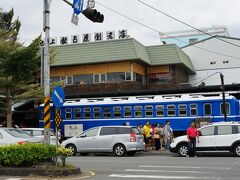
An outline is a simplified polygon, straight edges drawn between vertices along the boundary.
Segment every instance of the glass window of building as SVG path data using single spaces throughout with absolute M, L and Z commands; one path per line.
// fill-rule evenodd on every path
M 68 85 L 72 85 L 73 83 L 73 76 L 67 76 L 66 81 L 67 86 Z
M 72 109 L 70 108 L 66 108 L 65 111 L 65 118 L 68 119 L 72 119 Z
M 81 109 L 79 108 L 75 108 L 74 111 L 74 118 L 76 119 L 80 119 L 81 117 Z
M 175 105 L 167 105 L 167 110 L 168 116 L 176 116 Z
M 226 111 L 226 114 L 229 115 L 230 115 L 230 104 L 228 103 L 227 102 L 225 107 Z M 224 113 L 224 106 L 222 102 L 221 104 L 221 115 L 225 114 Z
M 75 84 L 79 84 L 77 85 L 82 84 L 92 84 L 93 82 L 93 75 L 91 74 L 85 74 L 87 75 L 83 75 L 73 76 L 73 83 Z
M 90 119 L 91 118 L 91 114 L 90 111 L 91 113 L 91 108 L 89 107 L 85 107 L 84 109 L 83 107 L 84 117 L 86 119 Z
M 113 108 L 113 112 L 114 110 L 113 114 L 114 118 L 121 118 L 122 114 L 121 111 L 121 107 L 120 106 L 116 106 L 114 107 Z
M 105 83 L 106 81 L 106 74 L 95 74 L 94 77 L 94 83 Z
M 132 107 L 130 106 L 125 106 L 124 109 L 124 117 L 132 117 Z
M 163 116 L 164 116 L 164 105 L 156 105 L 156 116 L 160 117 Z
M 142 85 L 143 81 L 143 76 L 137 73 L 135 73 L 136 82 L 140 82 Z
M 125 73 L 123 72 L 115 72 L 113 73 L 107 73 L 107 81 L 111 83 L 122 82 L 126 81 L 125 80 Z
M 198 109 L 196 108 L 198 108 L 197 104 L 190 104 L 190 115 L 193 116 L 197 116 L 198 114 Z
M 103 107 L 103 114 L 104 118 L 111 118 L 111 107 Z
M 168 72 L 170 73 L 162 73 L 148 74 L 148 78 L 149 84 L 158 84 L 171 83 L 172 81 L 172 72 Z
M 179 104 L 178 107 L 179 116 L 187 116 L 187 105 L 185 104 Z
M 145 106 L 145 116 L 148 117 L 153 117 L 153 106 L 151 105 L 147 105 L 149 106 Z
M 51 77 L 50 80 L 51 83 L 56 83 L 60 81 L 60 77 Z
M 101 108 L 99 107 L 95 107 L 93 108 L 94 114 L 94 118 L 97 119 L 101 118 Z
M 198 38 L 193 38 L 189 39 L 189 44 L 192 44 L 198 42 Z
M 142 106 L 136 106 L 134 107 L 135 113 L 135 117 L 142 117 Z
M 125 81 L 131 81 L 132 80 L 131 76 L 131 72 L 125 72 Z
M 208 104 L 204 104 L 204 115 L 211 115 L 212 113 L 212 108 L 211 104 L 207 103 Z

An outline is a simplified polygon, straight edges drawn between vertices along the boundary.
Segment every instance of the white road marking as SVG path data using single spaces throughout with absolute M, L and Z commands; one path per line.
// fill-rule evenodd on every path
M 203 174 L 210 173 L 215 173 L 213 172 L 204 172 L 200 171 L 202 172 L 196 171 L 177 171 L 173 170 L 175 171 L 161 170 L 152 170 L 138 169 L 127 169 L 124 171 L 129 172 L 154 172 L 169 173 L 200 173 L 198 174 L 205 173 Z
M 208 166 L 204 167 L 200 167 L 184 166 L 161 166 L 145 165 L 140 165 L 137 167 L 146 168 L 172 168 L 187 169 L 211 169 L 215 170 L 213 169 L 218 170 L 229 170 L 232 168 L 228 167 L 206 167 Z
M 111 174 L 113 175 L 109 175 L 109 177 L 124 178 L 137 178 L 152 179 L 206 179 L 204 180 L 208 179 L 212 179 L 213 178 L 203 177 L 198 177 L 182 176 L 166 176 L 150 175 L 137 175 L 121 174 Z

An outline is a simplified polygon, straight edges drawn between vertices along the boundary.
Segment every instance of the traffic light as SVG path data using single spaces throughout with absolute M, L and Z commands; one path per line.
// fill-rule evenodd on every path
M 102 23 L 104 20 L 104 15 L 99 12 L 95 9 L 89 8 L 86 9 L 82 12 L 86 18 L 87 18 L 93 22 Z

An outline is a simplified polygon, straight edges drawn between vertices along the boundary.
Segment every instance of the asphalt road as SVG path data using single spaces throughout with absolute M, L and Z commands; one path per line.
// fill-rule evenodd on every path
M 193 158 L 179 157 L 170 153 L 164 152 L 158 152 L 154 151 L 156 152 L 140 153 L 133 157 L 115 157 L 111 155 L 107 155 L 103 154 L 99 155 L 92 155 L 84 157 L 82 156 L 77 156 L 68 158 L 67 162 L 79 166 L 85 173 L 87 172 L 91 174 L 87 176 L 82 178 L 75 178 L 78 179 L 101 180 L 123 180 L 133 179 L 140 180 L 156 179 L 165 180 L 177 180 L 181 179 L 186 180 L 190 179 L 197 180 L 240 180 L 240 158 L 229 155 L 222 154 L 214 155 L 213 154 L 203 155 L 200 157 Z M 0 177 L 0 179 L 15 180 L 24 180 L 24 178 L 12 177 Z
M 117 157 L 100 155 L 96 156 L 82 157 L 70 158 L 69 160 L 76 165 L 80 166 L 84 170 L 90 170 L 95 172 L 95 176 L 92 177 L 91 180 L 117 180 L 122 179 L 126 180 L 131 179 L 141 179 L 145 180 L 150 179 L 166 179 L 164 180 L 172 179 L 177 180 L 181 179 L 188 180 L 186 179 L 201 180 L 240 180 L 240 158 L 233 157 L 228 155 L 220 154 L 213 156 L 213 154 L 203 155 L 201 157 L 193 158 L 179 157 L 175 155 L 163 152 L 155 152 L 153 153 L 141 153 L 134 157 Z

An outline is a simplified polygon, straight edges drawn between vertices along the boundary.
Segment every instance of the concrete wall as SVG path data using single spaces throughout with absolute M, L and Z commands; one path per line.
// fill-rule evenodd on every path
M 190 58 L 194 67 L 196 71 L 196 75 L 189 75 L 189 83 L 195 86 L 200 85 L 203 81 L 207 85 L 220 85 L 220 78 L 219 73 L 223 73 L 225 81 L 225 84 L 240 83 L 240 48 L 226 43 L 214 38 L 195 44 L 195 46 L 189 46 L 182 49 Z M 232 43 L 240 45 L 240 40 L 225 38 L 223 39 Z M 204 49 L 210 50 L 208 51 L 202 49 Z

